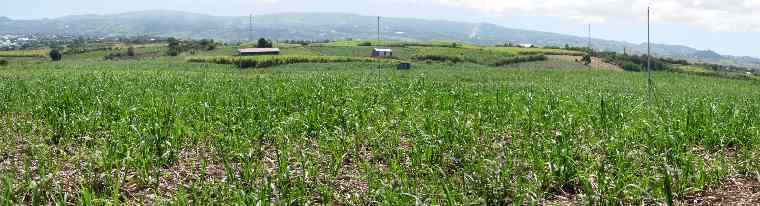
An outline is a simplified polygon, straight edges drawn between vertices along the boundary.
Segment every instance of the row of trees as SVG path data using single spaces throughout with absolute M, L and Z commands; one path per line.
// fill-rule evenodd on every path
M 168 48 L 167 55 L 172 56 L 176 56 L 184 52 L 190 51 L 190 52 L 194 53 L 197 51 L 208 51 L 215 50 L 219 44 L 210 39 L 194 40 L 182 41 L 184 40 L 179 40 L 175 38 L 167 38 Z
M 609 63 L 617 65 L 621 67 L 627 71 L 645 71 L 648 63 L 648 58 L 651 62 L 651 69 L 654 71 L 668 70 L 673 69 L 670 65 L 678 64 L 681 65 L 688 65 L 689 63 L 684 60 L 675 60 L 667 58 L 663 58 L 653 57 L 650 60 L 647 55 L 635 55 L 621 54 L 613 52 L 596 52 L 595 55 L 596 56 L 603 59 Z
M 600 52 L 594 51 L 586 47 L 575 47 L 565 44 L 565 47 L 545 47 L 543 48 L 556 49 L 562 49 L 576 51 L 588 53 L 579 61 L 587 65 L 591 64 L 592 57 L 602 58 L 607 63 L 618 65 L 627 71 L 645 71 L 648 61 L 647 55 L 638 55 L 622 54 L 615 52 Z M 656 71 L 672 69 L 670 65 L 690 65 L 686 60 L 677 60 L 670 58 L 651 57 L 651 68 Z
M 137 56 L 136 52 L 134 47 L 128 47 L 126 53 L 117 52 L 111 53 L 105 56 L 104 59 L 107 60 L 115 60 L 125 58 L 133 58 Z

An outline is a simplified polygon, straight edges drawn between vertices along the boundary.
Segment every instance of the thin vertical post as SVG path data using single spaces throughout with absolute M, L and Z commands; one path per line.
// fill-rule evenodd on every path
M 651 102 L 653 89 L 651 62 L 651 22 L 650 18 L 651 12 L 651 7 L 648 7 L 647 10 L 647 63 L 648 91 L 648 97 L 651 105 Z
M 381 16 L 378 16 L 377 19 L 377 36 L 378 40 L 377 44 L 380 45 L 381 43 L 382 38 L 381 35 Z M 377 71 L 378 76 L 378 80 L 380 80 L 381 76 L 381 64 L 383 63 L 378 62 L 378 67 Z M 381 58 L 383 57 L 378 57 Z
M 379 15 L 377 18 L 377 33 L 378 43 L 382 40 L 381 33 L 381 18 Z
M 593 53 L 592 45 L 591 41 L 592 43 L 591 34 L 591 24 L 588 24 L 588 45 L 589 51 Z
M 249 19 L 249 40 L 247 41 L 251 42 L 254 41 L 253 38 L 253 24 L 254 18 L 253 14 L 250 14 Z

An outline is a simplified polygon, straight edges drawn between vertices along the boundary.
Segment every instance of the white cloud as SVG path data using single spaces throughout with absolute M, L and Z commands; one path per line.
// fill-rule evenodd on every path
M 526 12 L 539 16 L 558 16 L 581 20 L 585 22 L 599 23 L 611 20 L 644 20 L 647 6 L 651 5 L 653 9 L 652 19 L 663 22 L 682 23 L 703 27 L 715 31 L 735 31 L 742 32 L 747 31 L 760 32 L 760 0 L 631 0 L 426 0 L 435 3 L 453 6 L 462 6 L 494 14 L 502 14 L 512 12 Z

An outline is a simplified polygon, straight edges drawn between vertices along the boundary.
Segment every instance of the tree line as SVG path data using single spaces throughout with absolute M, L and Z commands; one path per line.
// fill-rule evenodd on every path
M 191 40 L 179 40 L 172 37 L 167 39 L 168 48 L 167 55 L 172 56 L 177 56 L 184 52 L 190 52 L 193 54 L 198 51 L 209 51 L 217 49 L 218 44 L 211 39 Z

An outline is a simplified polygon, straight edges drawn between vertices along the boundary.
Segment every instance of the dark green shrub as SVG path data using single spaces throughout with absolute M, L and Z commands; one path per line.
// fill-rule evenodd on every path
M 0 66 L 3 66 L 8 65 L 8 61 L 4 59 L 0 59 Z
M 115 52 L 117 53 L 111 53 L 105 56 L 104 59 L 105 60 L 116 60 L 120 59 L 123 55 L 122 53 Z
M 359 46 L 372 46 L 372 43 L 370 42 L 362 42 L 357 45 Z
M 132 47 L 129 47 L 127 50 L 127 56 L 133 57 L 136 56 L 135 51 L 136 50 Z
M 260 38 L 257 43 L 257 48 L 272 48 L 273 46 L 273 45 L 272 41 L 264 38 Z
M 582 63 L 587 66 L 591 64 L 592 63 L 592 59 L 591 55 L 587 54 L 586 56 L 585 54 L 581 60 Z
M 217 44 L 211 39 L 203 39 L 198 42 L 198 46 L 196 46 L 200 49 L 204 49 L 207 51 L 211 51 L 216 49 Z
M 174 38 L 168 38 L 168 48 L 167 55 L 170 56 L 178 56 L 182 51 L 181 42 L 178 40 Z
M 50 57 L 52 61 L 60 61 L 62 58 L 62 54 L 58 49 L 54 49 L 50 51 L 49 56 Z
M 641 71 L 641 66 L 636 64 L 632 62 L 627 62 L 622 64 L 624 65 L 622 66 L 625 71 L 637 71 L 635 72 Z
M 519 56 L 510 58 L 502 59 L 496 62 L 493 66 L 502 66 L 512 64 L 528 62 L 543 61 L 547 60 L 547 57 L 543 55 L 531 55 L 529 56 Z
M 426 54 L 424 55 L 417 55 L 416 54 L 415 59 L 421 61 L 447 61 L 455 63 L 463 62 L 464 60 L 462 57 L 458 56 L 440 55 Z

